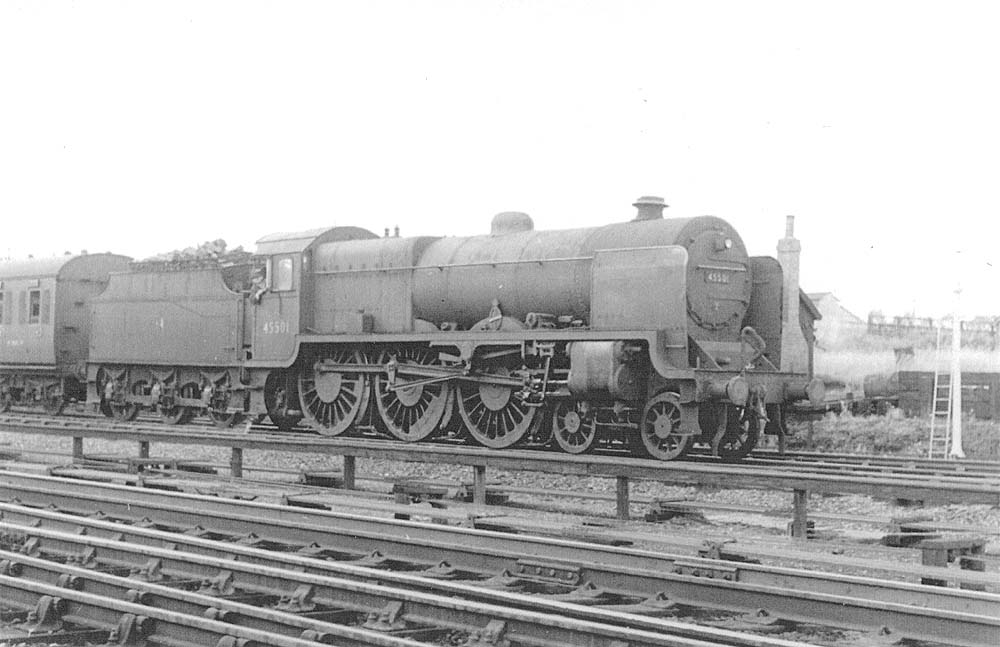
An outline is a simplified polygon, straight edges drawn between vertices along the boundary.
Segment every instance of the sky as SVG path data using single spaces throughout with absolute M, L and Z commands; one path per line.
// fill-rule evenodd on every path
M 220 238 L 249 249 L 264 234 L 329 226 L 400 227 L 403 235 L 466 235 L 487 233 L 492 215 L 509 209 L 530 213 L 538 230 L 593 226 L 632 219 L 632 202 L 641 195 L 664 196 L 669 218 L 713 214 L 733 223 L 753 255 L 772 255 L 791 213 L 802 245 L 802 286 L 809 292 L 831 291 L 853 312 L 937 316 L 951 310 L 958 285 L 965 315 L 1000 315 L 1000 195 L 1000 38 L 996 37 L 1000 5 L 993 2 L 643 2 L 385 1 L 354 2 L 2 2 L 0 12 L 0 257 L 48 256 L 66 251 L 113 251 L 140 258 Z

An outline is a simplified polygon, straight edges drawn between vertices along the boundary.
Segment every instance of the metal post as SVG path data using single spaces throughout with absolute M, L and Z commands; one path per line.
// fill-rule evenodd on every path
M 793 517 L 791 529 L 791 534 L 794 539 L 807 539 L 808 525 L 807 512 L 808 500 L 809 494 L 807 490 L 795 489 L 793 492 Z
M 343 489 L 355 489 L 356 473 L 356 457 L 351 455 L 343 455 Z
M 625 476 L 618 476 L 616 479 L 616 511 L 618 520 L 630 520 L 629 482 L 629 478 Z
M 232 450 L 230 464 L 231 477 L 236 478 L 243 478 L 243 449 L 238 447 L 233 447 Z
M 78 460 L 83 458 L 83 437 L 73 437 L 72 442 L 72 455 L 74 460 Z
M 960 569 L 979 572 L 985 572 L 986 568 L 985 560 L 982 555 L 973 555 L 971 556 L 963 556 L 959 558 Z M 967 590 L 978 591 L 986 591 L 985 584 L 960 583 L 959 588 Z
M 138 446 L 139 444 L 138 452 L 139 450 L 139 458 L 144 459 L 148 459 L 150 454 L 150 445 L 149 441 L 139 441 Z
M 477 505 L 486 505 L 486 465 L 473 465 L 473 473 L 474 479 L 473 484 L 473 503 Z
M 951 446 L 949 458 L 965 458 L 962 442 L 962 390 L 961 367 L 961 317 L 960 312 L 961 298 L 961 289 L 959 286 L 955 291 L 955 307 L 953 319 L 951 370 L 951 389 L 952 393 L 951 414 Z
M 932 566 L 940 568 L 947 568 L 948 564 L 948 552 L 947 548 L 929 546 L 921 549 L 921 561 L 922 565 Z M 921 577 L 921 584 L 933 586 L 947 586 L 947 581 L 938 578 L 926 577 Z

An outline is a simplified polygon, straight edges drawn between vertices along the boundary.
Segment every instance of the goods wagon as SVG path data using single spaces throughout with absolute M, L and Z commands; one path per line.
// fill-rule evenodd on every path
M 934 373 L 930 371 L 898 371 L 890 374 L 878 374 L 866 376 L 864 380 L 864 394 L 866 399 L 876 402 L 885 402 L 898 406 L 906 416 L 930 416 L 933 407 L 934 393 Z M 979 419 L 988 420 L 1000 420 L 1000 373 L 990 372 L 962 372 L 962 393 L 963 411 L 967 414 Z M 950 378 L 950 374 L 944 373 L 939 376 L 943 395 L 945 386 Z

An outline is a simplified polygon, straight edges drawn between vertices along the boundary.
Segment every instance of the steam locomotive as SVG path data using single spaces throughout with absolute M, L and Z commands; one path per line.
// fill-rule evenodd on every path
M 609 447 L 663 460 L 678 459 L 699 441 L 727 460 L 744 457 L 763 433 L 783 434 L 785 405 L 799 399 L 823 400 L 822 383 L 801 373 L 780 372 L 782 273 L 775 258 L 749 257 L 737 231 L 717 217 L 665 219 L 663 198 L 645 196 L 634 203 L 638 213 L 631 221 L 599 227 L 537 232 L 528 214 L 507 211 L 494 217 L 489 235 L 456 237 L 381 237 L 360 227 L 339 227 L 263 237 L 250 262 L 231 265 L 203 261 L 130 263 L 126 257 L 107 254 L 0 263 L 0 406 L 34 402 L 57 414 L 68 401 L 85 401 L 112 418 L 132 420 L 143 410 L 156 411 L 165 423 L 178 424 L 204 413 L 220 426 L 266 417 L 283 431 L 304 425 L 323 435 L 376 434 L 408 442 L 444 437 L 467 440 L 489 447 L 549 446 L 574 454 Z

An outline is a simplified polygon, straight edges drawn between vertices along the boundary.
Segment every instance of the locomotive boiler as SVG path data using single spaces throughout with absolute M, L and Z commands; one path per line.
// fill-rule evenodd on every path
M 749 453 L 761 432 L 782 433 L 782 408 L 793 399 L 822 398 L 822 383 L 803 374 L 778 371 L 781 333 L 781 268 L 773 258 L 749 257 L 740 236 L 726 221 L 713 217 L 664 219 L 662 198 L 640 197 L 634 219 L 608 226 L 537 232 L 527 214 L 508 212 L 495 216 L 489 234 L 466 237 L 380 237 L 360 227 L 341 227 L 261 238 L 251 267 L 225 268 L 145 265 L 112 277 L 107 292 L 95 301 L 95 327 L 89 371 L 90 400 L 112 415 L 132 418 L 141 406 L 159 409 L 167 422 L 177 422 L 204 408 L 222 425 L 242 416 L 269 416 L 279 427 L 290 428 L 301 421 L 322 434 L 381 434 L 410 442 L 445 436 L 495 448 L 551 444 L 574 454 L 603 446 L 668 460 L 682 456 L 696 441 L 708 444 L 714 453 L 732 459 Z

